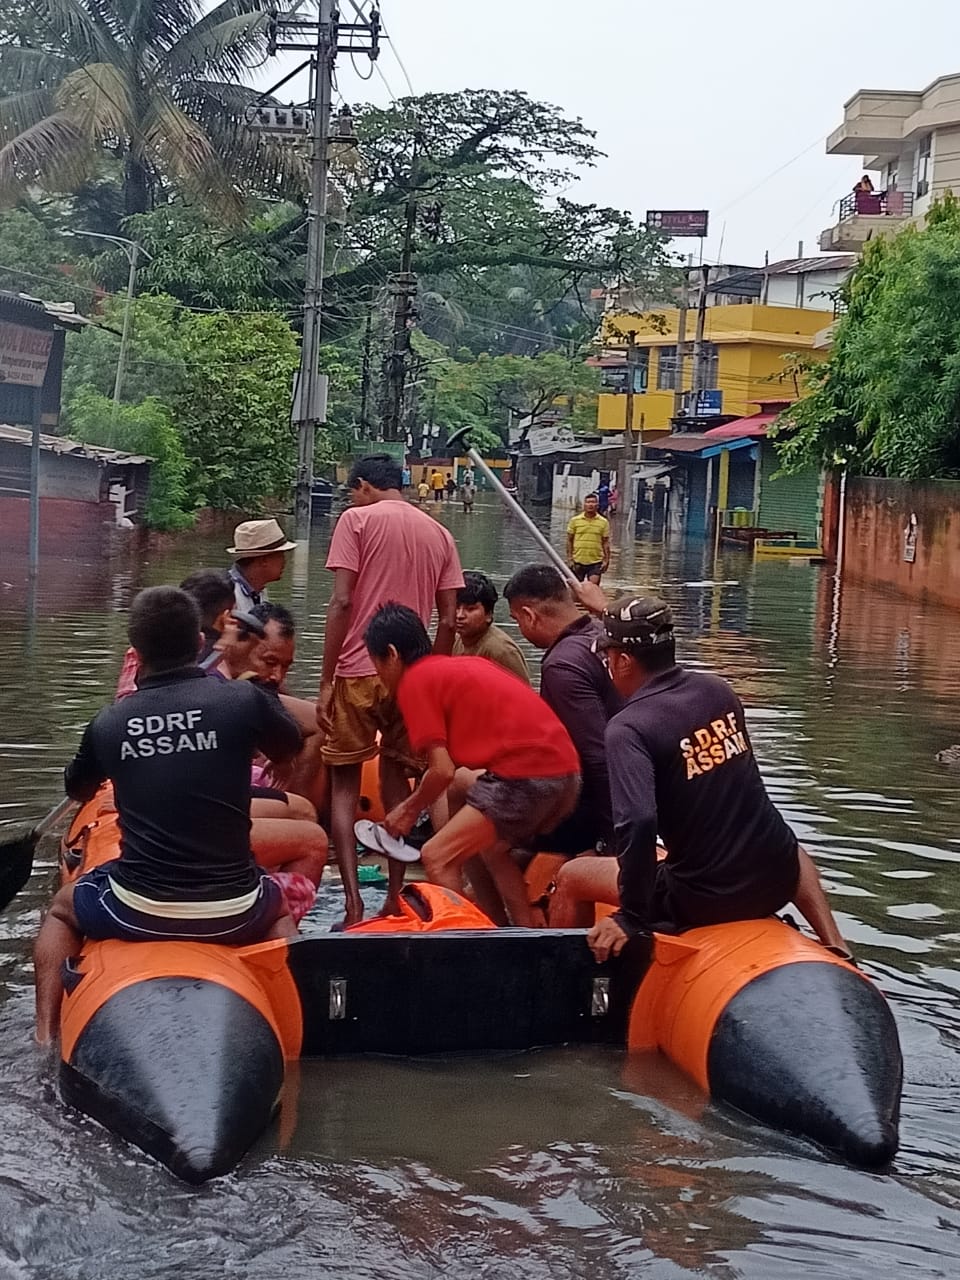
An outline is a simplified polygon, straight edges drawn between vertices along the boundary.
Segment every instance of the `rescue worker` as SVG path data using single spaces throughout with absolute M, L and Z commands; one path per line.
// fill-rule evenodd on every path
M 300 731 L 278 702 L 247 682 L 226 683 L 205 678 L 196 661 L 202 642 L 199 610 L 191 597 L 175 587 L 154 587 L 141 592 L 132 604 L 127 631 L 141 663 L 139 691 L 101 711 L 87 729 L 65 776 L 66 793 L 82 803 L 92 798 L 104 780 L 112 780 L 122 833 L 119 858 L 80 877 L 58 891 L 43 922 L 35 947 L 38 1042 L 49 1043 L 58 1033 L 62 964 L 80 951 L 84 937 L 134 941 L 172 939 L 242 944 L 296 933 L 279 887 L 254 861 L 250 846 L 250 763 L 255 750 L 281 762 L 299 750 Z
M 601 616 L 604 634 L 598 643 L 614 685 L 627 702 L 606 727 L 606 745 L 619 863 L 617 912 L 594 926 L 587 939 L 598 962 L 619 953 L 629 936 L 655 928 L 673 930 L 767 916 L 794 902 L 826 946 L 848 956 L 814 864 L 767 795 L 752 749 L 741 703 L 728 683 L 714 674 L 686 669 L 676 664 L 673 620 L 669 606 L 658 598 L 625 596 L 607 606 Z M 657 863 L 657 831 L 667 849 L 667 860 Z M 600 593 L 590 593 L 595 607 Z

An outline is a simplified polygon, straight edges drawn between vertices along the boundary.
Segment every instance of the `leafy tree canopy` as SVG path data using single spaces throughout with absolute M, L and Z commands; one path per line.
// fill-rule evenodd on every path
M 777 446 L 786 468 L 844 464 L 856 472 L 909 479 L 960 475 L 960 204 L 950 194 L 931 211 L 924 229 L 908 228 L 890 240 L 869 241 L 861 261 L 844 288 L 848 309 L 838 323 L 829 360 L 807 373 L 807 395 L 783 414 Z

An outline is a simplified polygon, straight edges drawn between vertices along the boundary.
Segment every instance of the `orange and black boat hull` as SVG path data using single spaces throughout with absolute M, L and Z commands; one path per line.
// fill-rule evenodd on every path
M 895 1154 L 902 1068 L 895 1024 L 881 993 L 864 975 L 777 920 L 751 921 L 632 941 L 617 960 L 596 966 L 579 930 L 499 930 L 484 926 L 468 904 L 435 886 L 411 887 L 407 917 L 391 932 L 380 920 L 351 931 L 233 949 L 204 943 L 89 943 L 66 975 L 61 1042 L 64 1099 L 161 1160 L 184 1180 L 195 1184 L 230 1170 L 265 1129 L 277 1107 L 286 1063 L 301 1056 L 480 1053 L 573 1043 L 602 1043 L 663 1052 L 715 1098 L 765 1123 L 799 1134 L 859 1165 L 881 1168 Z M 70 873 L 75 875 L 116 853 L 117 818 L 106 796 L 86 807 L 74 825 Z

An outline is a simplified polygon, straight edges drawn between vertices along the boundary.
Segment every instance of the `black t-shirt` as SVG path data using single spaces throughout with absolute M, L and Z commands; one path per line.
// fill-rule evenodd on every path
M 621 924 L 630 931 L 651 927 L 658 830 L 669 854 L 662 871 L 668 897 L 679 905 L 682 925 L 706 924 L 765 913 L 789 900 L 798 878 L 797 839 L 768 797 L 753 754 L 742 705 L 730 686 L 718 676 L 674 667 L 654 677 L 632 697 L 607 726 L 606 738 L 615 826 L 620 858 Z
M 577 808 L 563 826 L 571 825 L 583 834 L 579 852 L 597 838 L 611 843 L 613 829 L 606 747 L 604 737 L 608 720 L 624 705 L 602 661 L 592 649 L 593 642 L 603 633 L 600 624 L 586 615 L 566 628 L 544 655 L 541 666 L 541 695 L 566 728 L 581 759 L 582 789 Z M 550 847 L 550 837 L 545 837 L 544 847 Z
M 92 797 L 104 779 L 113 781 L 121 831 L 121 856 L 113 875 L 119 886 L 157 901 L 210 901 L 240 896 L 256 887 L 257 871 L 250 851 L 250 765 L 257 750 L 275 761 L 293 756 L 301 745 L 300 729 L 279 703 L 248 683 L 207 679 L 196 666 L 141 679 L 139 691 L 100 712 L 85 730 L 79 751 L 65 772 L 67 794 L 82 802 Z

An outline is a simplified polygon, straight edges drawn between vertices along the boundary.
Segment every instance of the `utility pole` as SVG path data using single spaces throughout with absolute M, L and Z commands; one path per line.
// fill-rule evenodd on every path
M 319 372 L 328 182 L 328 151 L 331 140 L 330 123 L 334 68 L 338 52 L 365 53 L 373 62 L 379 54 L 380 17 L 375 7 L 367 18 L 357 7 L 357 21 L 341 23 L 338 0 L 319 0 L 316 19 L 296 6 L 288 12 L 271 11 L 268 26 L 268 53 L 275 54 L 279 50 L 302 50 L 312 55 L 297 71 L 308 65 L 311 77 L 312 120 L 310 127 L 311 152 L 310 161 L 311 176 L 301 361 L 294 394 L 291 418 L 297 432 L 298 451 L 294 509 L 297 532 L 302 536 L 309 532 L 313 478 L 315 428 L 326 420 L 326 378 Z M 247 121 L 255 127 L 256 108 Z M 285 83 L 296 71 L 280 82 Z
M 684 269 L 679 301 L 676 370 L 673 416 L 679 416 L 683 408 L 687 314 L 689 309 L 689 273 L 692 266 L 693 256 L 689 254 L 686 268 Z
M 360 396 L 360 432 L 362 440 L 368 440 L 370 436 L 368 413 L 371 383 L 371 362 L 373 303 L 371 303 L 366 315 L 364 334 Z
M 627 334 L 626 341 L 627 381 L 626 390 L 625 419 L 625 444 L 628 449 L 634 441 L 635 401 L 635 373 L 637 358 L 636 332 L 632 330 Z
M 385 363 L 385 386 L 383 434 L 384 441 L 398 441 L 404 438 L 404 402 L 408 361 L 410 350 L 410 334 L 414 318 L 417 279 L 413 271 L 413 243 L 416 226 L 418 205 L 416 196 L 418 173 L 418 151 L 415 143 L 405 210 L 405 228 L 400 272 L 390 278 L 390 292 L 394 302 L 393 343 Z
M 703 390 L 703 351 L 710 267 L 707 263 L 700 266 L 701 277 L 699 288 L 697 322 L 693 353 L 692 387 L 694 394 L 694 412 L 699 411 L 699 392 Z

